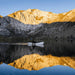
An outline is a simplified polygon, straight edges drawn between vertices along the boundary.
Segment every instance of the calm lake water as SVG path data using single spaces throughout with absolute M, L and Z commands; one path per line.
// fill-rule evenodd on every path
M 35 54 L 46 55 L 52 54 L 51 55 L 60 57 L 61 56 L 67 56 L 72 57 L 70 56 L 75 56 L 75 41 L 62 41 L 64 40 L 58 41 L 53 40 L 51 41 L 44 41 L 44 45 L 43 46 L 39 45 L 41 46 L 31 46 L 23 45 L 23 43 L 19 45 L 18 44 L 4 43 L 0 43 L 0 62 L 2 62 L 4 63 L 0 65 L 0 75 L 36 75 L 34 74 L 39 75 L 44 74 L 44 75 L 48 74 L 46 75 L 75 75 L 75 69 L 71 68 L 67 66 L 66 67 L 64 66 L 58 65 L 60 66 L 56 66 L 40 69 L 42 70 L 34 71 L 29 71 L 24 69 L 24 70 L 17 69 L 13 67 L 6 65 L 9 63 L 13 62 L 13 61 L 18 59 L 25 55 L 33 54 L 37 53 Z
M 14 68 L 14 67 L 9 66 L 5 64 L 1 64 L 3 65 L 0 65 L 0 75 L 75 75 L 75 69 L 69 67 L 61 66 L 56 66 L 40 69 L 42 70 L 34 71 L 22 70 Z

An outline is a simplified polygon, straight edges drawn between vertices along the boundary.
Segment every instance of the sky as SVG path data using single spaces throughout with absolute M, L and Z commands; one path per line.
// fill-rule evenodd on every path
M 5 16 L 12 13 L 16 11 L 22 10 L 33 9 L 39 9 L 39 10 L 51 12 L 56 13 L 60 13 L 67 12 L 75 8 L 75 0 L 0 0 L 0 15 Z

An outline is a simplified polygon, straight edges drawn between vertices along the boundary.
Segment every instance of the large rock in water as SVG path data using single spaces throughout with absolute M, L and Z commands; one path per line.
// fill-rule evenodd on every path
M 55 39 L 60 38 L 58 39 L 63 38 L 68 38 L 69 39 L 70 38 L 75 39 L 75 22 L 55 22 L 50 24 L 44 23 L 43 23 L 36 25 L 30 25 L 22 23 L 19 21 L 13 18 L 6 16 L 7 17 L 2 17 L 4 18 L 0 19 L 0 36 L 13 36 L 11 37 L 15 36 L 19 37 L 18 36 L 22 37 L 20 36 L 25 37 L 32 37 L 41 39 L 42 38 L 50 38 Z

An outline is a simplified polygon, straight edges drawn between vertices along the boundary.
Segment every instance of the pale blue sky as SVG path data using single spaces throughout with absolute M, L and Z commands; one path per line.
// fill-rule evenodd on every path
M 5 16 L 19 10 L 26 10 L 30 8 L 31 9 L 40 9 L 40 10 L 52 12 L 57 13 L 61 13 L 66 12 L 75 8 L 75 0 L 0 0 L 0 15 Z

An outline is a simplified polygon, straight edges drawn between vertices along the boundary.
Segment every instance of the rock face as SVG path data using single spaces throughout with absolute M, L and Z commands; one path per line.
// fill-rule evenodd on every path
M 10 35 L 9 29 L 8 31 L 6 27 L 6 26 L 10 24 L 8 23 L 7 23 L 5 18 L 4 17 L 0 19 L 0 36 L 6 36 Z
M 50 55 L 46 55 L 42 56 L 38 54 L 33 54 L 29 55 L 26 55 L 22 57 L 19 59 L 18 59 L 8 65 L 14 66 L 16 68 L 22 69 L 35 70 L 39 70 L 46 67 L 52 67 L 50 66 L 60 65 L 67 66 L 71 67 L 75 69 L 75 57 L 58 57 Z
M 7 16 L 5 17 L 3 17 L 0 21 L 1 24 L 0 27 L 1 32 L 0 30 L 0 35 L 4 35 L 2 34 L 6 33 L 4 34 L 9 36 L 10 35 L 16 35 L 17 36 L 22 35 L 26 37 L 29 32 L 34 32 L 35 29 L 40 27 L 42 25 L 35 25 L 37 26 L 29 25 L 25 25 L 25 24 L 20 22 L 20 21 L 14 19 Z
M 40 23 L 42 24 L 36 25 L 27 25 L 20 22 L 12 18 L 8 17 L 3 17 L 5 18 L 2 18 L 0 29 L 0 35 L 14 36 L 18 36 L 31 37 L 40 38 L 38 37 L 42 38 L 46 38 L 44 37 L 48 38 L 46 37 L 51 38 L 56 38 L 54 39 L 59 38 L 71 38 L 75 39 L 75 22 L 57 22 L 49 24 L 45 23 L 47 24 Z
M 69 39 L 75 39 L 75 22 L 54 22 L 56 23 L 46 24 L 42 24 L 42 26 L 41 27 L 36 29 L 34 33 L 31 33 L 31 35 L 33 35 L 35 37 L 40 39 L 41 38 L 51 38 L 52 40 L 52 38 L 56 39 L 60 39 L 64 38 Z
M 14 13 L 8 15 L 8 16 L 13 18 L 25 24 L 30 24 L 34 25 L 42 23 L 47 23 L 60 22 L 64 22 L 69 21 L 74 22 L 75 20 L 75 9 L 72 10 L 68 12 L 64 13 L 56 14 L 51 12 L 47 12 L 36 9 L 29 9 L 25 11 L 25 10 L 18 11 Z
M 34 37 L 35 39 L 40 37 L 40 39 L 43 38 L 53 38 L 55 39 L 60 38 L 58 39 L 63 38 L 68 38 L 75 39 L 75 33 L 74 35 L 75 31 L 75 22 L 73 22 L 75 20 L 74 18 L 75 16 L 74 17 L 75 11 L 75 9 L 68 12 L 67 13 L 57 14 L 46 12 L 41 11 L 37 9 L 30 9 L 26 11 L 19 11 L 4 17 L 0 19 L 0 36 L 13 36 L 11 37 L 15 36 L 19 37 L 17 36 L 28 38 L 28 36 L 30 40 L 30 37 Z M 39 20 L 35 20 L 36 18 L 37 15 L 37 18 L 38 19 L 38 17 L 42 17 L 43 15 L 43 18 L 39 19 Z M 58 17 L 55 16 L 57 15 Z M 72 21 L 72 22 L 68 22 L 71 21 Z M 62 15 L 64 16 L 61 16 Z M 48 24 L 49 23 L 51 24 Z

